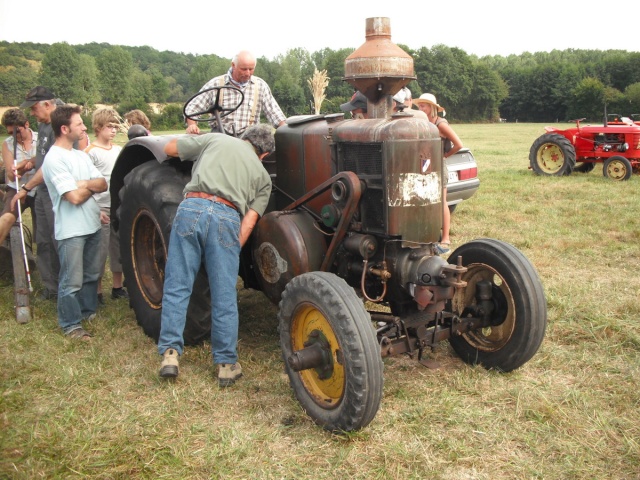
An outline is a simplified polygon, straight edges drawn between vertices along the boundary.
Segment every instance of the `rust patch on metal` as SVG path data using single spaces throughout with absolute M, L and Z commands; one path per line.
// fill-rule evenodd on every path
M 288 266 L 287 262 L 282 258 L 274 245 L 268 242 L 265 242 L 261 244 L 257 250 L 256 262 L 260 272 L 265 281 L 273 284 L 277 283 L 283 273 L 287 273 Z

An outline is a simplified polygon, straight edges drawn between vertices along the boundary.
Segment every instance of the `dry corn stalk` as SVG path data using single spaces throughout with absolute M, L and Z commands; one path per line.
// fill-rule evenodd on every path
M 325 91 L 329 83 L 329 79 L 326 70 L 318 71 L 317 68 L 314 68 L 314 73 L 311 79 L 307 80 L 313 97 L 315 114 L 320 114 L 321 105 L 325 98 L 326 98 Z

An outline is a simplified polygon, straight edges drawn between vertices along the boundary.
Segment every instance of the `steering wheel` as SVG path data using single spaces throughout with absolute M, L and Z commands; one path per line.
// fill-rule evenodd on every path
M 200 91 L 191 97 L 185 104 L 183 108 L 183 113 L 186 118 L 196 122 L 210 122 L 215 120 L 220 133 L 225 133 L 220 121 L 223 117 L 227 116 L 235 111 L 240 107 L 244 100 L 244 95 L 241 90 L 233 86 L 216 86 Z M 214 100 L 213 104 L 205 110 L 198 112 L 187 114 L 187 108 L 197 97 L 213 91 Z M 221 102 L 222 96 L 222 91 L 225 89 L 237 91 L 240 95 L 240 100 L 237 104 L 230 107 L 223 107 Z

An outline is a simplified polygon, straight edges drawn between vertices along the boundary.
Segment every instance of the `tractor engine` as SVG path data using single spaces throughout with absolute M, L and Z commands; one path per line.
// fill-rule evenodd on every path
M 254 234 L 253 257 L 260 289 L 277 304 L 287 283 L 302 272 L 319 270 L 333 272 L 344 279 L 368 300 L 389 302 L 397 313 L 414 310 L 441 311 L 446 299 L 453 298 L 453 285 L 463 285 L 458 276 L 465 268 L 453 266 L 434 254 L 432 245 L 440 240 L 444 203 L 442 184 L 443 162 L 441 141 L 437 127 L 427 120 L 417 118 L 406 112 L 393 112 L 392 95 L 414 78 L 412 59 L 387 38 L 388 24 L 378 23 L 381 19 L 371 19 L 367 32 L 367 42 L 346 59 L 346 79 L 368 98 L 368 119 L 345 119 L 344 114 L 302 116 L 291 118 L 276 131 L 276 164 L 275 203 L 273 210 L 261 219 Z
M 599 133 L 594 138 L 594 149 L 597 151 L 612 152 L 610 151 L 625 152 L 629 149 L 629 144 L 625 140 L 625 135 L 616 133 Z

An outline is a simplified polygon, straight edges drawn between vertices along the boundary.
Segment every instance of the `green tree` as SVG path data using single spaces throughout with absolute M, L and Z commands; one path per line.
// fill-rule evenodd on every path
M 640 114 L 640 82 L 639 82 L 628 85 L 624 92 L 627 103 L 628 101 L 629 114 Z
M 94 58 L 86 54 L 79 54 L 79 64 L 77 76 L 80 87 L 80 91 L 77 100 L 79 104 L 85 105 L 90 107 L 99 102 L 100 98 L 98 77 L 99 75 L 95 60 Z
M 161 103 L 165 103 L 170 95 L 170 88 L 169 84 L 168 79 L 163 76 L 159 69 L 155 65 L 147 70 L 147 74 L 150 76 L 152 84 L 152 89 L 150 101 Z
M 140 102 L 149 103 L 154 101 L 153 88 L 153 81 L 150 75 L 136 67 L 134 67 L 132 73 L 131 80 L 131 88 L 129 94 L 124 100 L 132 102 Z
M 79 75 L 80 69 L 80 59 L 79 55 L 72 46 L 65 42 L 53 44 L 44 56 L 42 62 L 39 82 L 48 88 L 57 96 L 67 102 L 80 103 L 83 91 L 82 80 Z
M 279 73 L 274 82 L 272 79 L 272 93 L 286 116 L 311 113 L 309 107 L 305 105 L 305 93 L 302 84 L 301 66 L 298 58 L 295 53 L 290 52 L 284 57 L 279 57 Z
M 17 106 L 23 101 L 26 94 L 31 89 L 37 84 L 38 76 L 37 71 L 28 66 L 20 66 L 18 67 L 10 67 L 0 68 L 0 105 L 11 106 Z
M 470 97 L 473 87 L 472 75 L 474 70 L 471 59 L 465 52 L 457 48 L 452 48 L 441 45 L 437 45 L 430 49 L 423 47 L 414 53 L 414 67 L 420 89 L 423 93 L 428 92 L 433 93 L 437 98 L 439 103 L 453 113 L 452 118 L 456 118 L 457 112 L 465 110 L 465 104 L 469 102 Z
M 119 46 L 116 46 L 103 50 L 97 58 L 97 65 L 100 72 L 100 88 L 103 102 L 113 104 L 125 101 L 131 98 L 132 83 L 131 81 L 134 70 L 133 62 L 131 54 Z
M 203 56 L 195 57 L 194 65 L 189 73 L 188 92 L 191 92 L 190 96 L 196 93 L 208 82 L 213 78 L 227 72 L 230 66 L 229 60 L 226 60 L 214 55 L 207 55 Z
M 186 98 L 182 85 L 179 84 L 174 77 L 168 76 L 170 77 L 164 77 L 167 84 L 168 89 L 168 93 L 167 102 L 183 102 Z
M 472 82 L 473 86 L 467 101 L 461 109 L 460 116 L 465 120 L 488 120 L 495 121 L 500 117 L 499 108 L 500 103 L 508 96 L 508 87 L 502 78 L 494 71 L 488 68 L 486 65 L 478 63 L 474 67 L 472 74 Z
M 591 121 L 599 120 L 603 118 L 605 99 L 605 86 L 600 80 L 591 77 L 587 77 L 578 84 L 573 91 L 572 100 L 569 106 L 569 114 L 570 118 L 585 118 Z
M 313 55 L 311 55 L 319 70 L 326 70 L 329 81 L 326 91 L 327 98 L 323 104 L 324 108 L 327 112 L 340 112 L 339 106 L 350 99 L 354 92 L 354 87 L 344 80 L 345 74 L 345 59 L 354 52 L 354 49 L 343 49 L 337 50 L 326 49 Z

